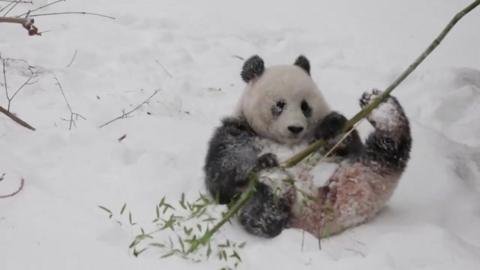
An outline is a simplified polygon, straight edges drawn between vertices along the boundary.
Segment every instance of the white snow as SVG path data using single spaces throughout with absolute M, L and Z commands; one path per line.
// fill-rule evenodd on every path
M 0 196 L 14 191 L 23 176 L 26 186 L 16 197 L 0 200 L 0 270 L 47 269 L 215 269 L 219 264 L 214 260 L 195 264 L 175 257 L 164 259 L 152 252 L 136 258 L 127 252 L 132 233 L 109 219 L 96 205 L 104 205 L 117 211 L 126 201 L 138 222 L 150 222 L 156 204 L 164 194 L 175 201 L 183 191 L 191 199 L 204 189 L 202 168 L 209 138 L 222 117 L 232 112 L 244 86 L 239 75 L 242 61 L 233 56 L 247 57 L 259 53 L 268 65 L 290 63 L 301 53 L 311 60 L 312 75 L 332 107 L 350 116 L 359 110 L 358 99 L 364 90 L 385 87 L 420 54 L 454 14 L 471 1 L 465 0 L 384 1 L 380 0 L 242 1 L 116 0 L 69 0 L 44 11 L 89 11 L 116 16 L 116 20 L 77 15 L 38 17 L 35 22 L 41 31 L 50 31 L 39 37 L 31 37 L 18 25 L 0 24 L 0 52 L 3 57 L 22 59 L 42 70 L 37 83 L 24 89 L 12 102 L 12 111 L 38 129 L 32 133 L 0 114 L 0 176 L 5 173 L 4 181 L 0 181 Z M 288 229 L 277 238 L 266 240 L 247 235 L 236 223 L 226 226 L 219 234 L 248 244 L 242 251 L 242 269 L 480 269 L 480 68 L 480 8 L 463 19 L 440 46 L 395 92 L 411 121 L 414 141 L 411 160 L 388 207 L 373 221 L 321 242 L 321 251 L 316 239 L 306 234 L 302 248 L 302 232 Z M 85 117 L 71 131 L 62 119 L 71 116 L 55 81 L 55 75 L 60 80 L 73 110 Z M 98 126 L 140 103 L 158 89 L 159 93 L 148 104 L 128 118 L 117 121 L 100 130 Z M 22 63 L 8 68 L 8 84 L 14 89 L 23 82 Z M 0 105 L 6 106 L 5 96 L 0 85 Z M 77 54 L 71 66 L 67 68 L 76 50 Z M 125 134 L 126 138 L 121 143 L 116 140 Z M 38 6 L 49 1 L 35 1 Z

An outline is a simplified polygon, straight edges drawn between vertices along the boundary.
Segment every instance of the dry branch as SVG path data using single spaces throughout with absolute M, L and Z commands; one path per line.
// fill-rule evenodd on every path
M 2 16 L 4 17 L 0 17 L 0 23 L 10 23 L 19 24 L 23 26 L 28 32 L 30 36 L 37 35 L 41 35 L 41 34 L 38 30 L 38 29 L 34 24 L 34 19 L 29 17 L 23 18 L 12 17 L 8 17 Z
M 3 199 L 12 197 L 19 193 L 22 189 L 23 191 L 24 184 L 24 180 L 22 177 L 21 179 L 19 188 L 15 191 L 9 194 L 5 195 L 0 195 L 0 199 Z
M 148 103 L 159 91 L 160 90 L 155 90 L 154 93 L 141 103 L 136 106 L 131 110 L 127 112 L 124 111 L 121 115 L 99 126 L 99 128 L 102 128 L 118 120 L 127 118 L 128 116 L 134 112 L 139 109 L 144 105 Z
M 70 113 L 70 115 L 69 119 L 61 119 L 69 122 L 69 130 L 71 130 L 74 125 L 76 128 L 76 120 L 81 119 L 85 120 L 87 119 L 80 114 L 75 112 L 74 112 L 66 96 L 63 88 L 61 83 L 60 82 L 57 77 L 53 77 L 56 81 L 56 83 L 63 97 L 68 109 Z
M 30 125 L 26 122 L 21 119 L 7 110 L 1 106 L 0 107 L 0 112 L 4 114 L 20 125 L 24 127 L 33 131 L 35 131 L 35 128 Z

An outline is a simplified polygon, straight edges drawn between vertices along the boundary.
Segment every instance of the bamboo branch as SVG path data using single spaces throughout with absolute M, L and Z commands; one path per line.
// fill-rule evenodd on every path
M 366 107 L 359 112 L 344 125 L 343 129 L 343 133 L 348 131 L 358 122 L 365 117 L 389 96 L 391 92 L 421 64 L 424 60 L 441 42 L 457 22 L 480 4 L 480 0 L 476 0 L 454 16 L 451 20 L 438 36 L 418 58 L 389 86 L 385 90 L 382 94 Z M 240 197 L 217 224 L 213 228 L 209 230 L 197 241 L 193 243 L 190 249 L 190 252 L 195 251 L 200 244 L 204 245 L 209 242 L 212 236 L 232 217 L 236 214 L 251 197 L 255 191 L 255 189 L 257 182 L 257 175 L 253 174 L 249 177 L 248 185 L 246 189 L 241 195 Z M 289 159 L 282 164 L 282 168 L 291 168 L 316 151 L 326 143 L 324 140 L 318 140 L 299 153 Z

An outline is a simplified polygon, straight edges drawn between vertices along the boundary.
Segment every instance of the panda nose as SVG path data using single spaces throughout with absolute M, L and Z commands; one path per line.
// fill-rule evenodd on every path
M 288 126 L 288 130 L 292 133 L 294 134 L 298 134 L 302 132 L 304 128 L 300 126 Z

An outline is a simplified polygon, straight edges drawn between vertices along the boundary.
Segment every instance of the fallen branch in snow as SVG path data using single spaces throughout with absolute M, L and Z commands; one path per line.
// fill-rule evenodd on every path
M 62 95 L 70 113 L 70 118 L 68 119 L 63 119 L 61 120 L 69 121 L 69 130 L 71 130 L 73 126 L 76 126 L 76 122 L 74 122 L 80 118 L 84 120 L 86 120 L 87 119 L 80 114 L 75 112 L 74 112 L 66 96 L 62 86 L 60 82 L 57 77 L 53 77 L 56 81 L 56 83 Z
M 395 81 L 384 90 L 383 94 L 378 97 L 369 105 L 359 112 L 344 125 L 343 129 L 343 134 L 354 127 L 354 125 L 364 118 L 389 96 L 390 93 L 420 65 L 441 42 L 457 22 L 480 4 L 480 0 L 476 0 L 454 16 L 451 20 L 432 43 L 427 48 Z M 201 245 L 205 245 L 209 243 L 213 235 L 240 210 L 251 197 L 255 191 L 258 177 L 255 173 L 251 173 L 248 178 L 248 185 L 246 189 L 241 195 L 233 204 L 229 210 L 225 213 L 223 217 L 213 228 L 206 231 L 199 239 L 192 242 L 189 252 L 193 252 Z M 319 149 L 327 143 L 323 140 L 318 140 L 299 153 L 282 163 L 281 168 L 289 168 L 293 167 Z
M 154 93 L 141 103 L 136 106 L 131 110 L 127 112 L 123 111 L 121 115 L 99 126 L 99 128 L 102 128 L 118 120 L 127 118 L 128 116 L 139 109 L 144 105 L 150 102 L 150 101 L 159 91 L 160 90 L 155 90 Z
M 5 195 L 0 195 L 0 199 L 3 199 L 12 197 L 19 193 L 22 189 L 23 191 L 24 184 L 24 180 L 22 177 L 21 180 L 19 188 L 15 191 L 9 194 Z
M 1 106 L 0 107 L 0 112 L 4 114 L 20 125 L 24 127 L 33 131 L 35 131 L 35 128 L 30 125 L 26 122 L 21 119 L 7 110 Z
M 37 74 L 33 69 L 29 68 L 30 75 L 17 89 L 11 96 L 8 89 L 7 74 L 7 63 L 8 59 L 5 59 L 0 56 L 0 59 L 2 63 L 3 73 L 3 77 L 5 93 L 7 101 L 7 110 L 10 111 L 11 109 L 11 104 L 13 100 L 19 92 L 29 85 L 32 85 L 31 81 L 37 76 Z

